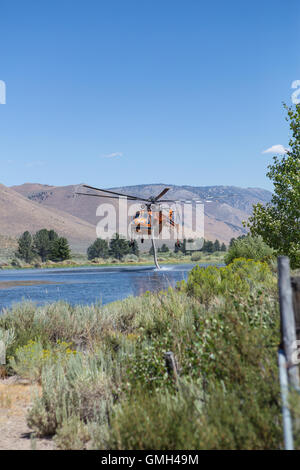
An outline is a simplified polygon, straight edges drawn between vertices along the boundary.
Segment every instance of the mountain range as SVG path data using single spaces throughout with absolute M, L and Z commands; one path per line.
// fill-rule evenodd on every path
M 100 203 L 111 202 L 116 208 L 119 200 L 78 196 L 75 192 L 82 192 L 80 185 L 58 186 L 52 186 L 35 183 L 26 183 L 21 185 L 9 187 L 0 184 L 0 234 L 4 236 L 17 237 L 26 230 L 33 233 L 41 228 L 55 229 L 62 236 L 67 237 L 74 251 L 83 253 L 90 244 L 96 237 L 96 226 L 99 220 L 96 214 L 96 210 Z M 170 190 L 164 198 L 179 200 L 206 200 L 210 198 L 212 202 L 204 204 L 205 216 L 205 238 L 213 241 L 217 239 L 228 244 L 231 238 L 247 233 L 241 221 L 247 220 L 252 211 L 252 205 L 259 202 L 264 204 L 270 201 L 272 195 L 269 191 L 258 188 L 243 188 L 232 186 L 208 186 L 204 187 L 178 186 L 163 184 L 149 184 L 142 185 L 111 188 L 117 192 L 131 194 L 141 198 L 159 194 L 162 189 L 167 186 Z

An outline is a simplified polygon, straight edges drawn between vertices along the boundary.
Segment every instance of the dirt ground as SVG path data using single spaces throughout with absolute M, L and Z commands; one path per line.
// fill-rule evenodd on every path
M 0 450 L 51 450 L 55 448 L 54 442 L 50 439 L 42 439 L 36 438 L 32 432 L 28 427 L 26 421 L 27 412 L 35 393 L 39 391 L 38 386 L 29 384 L 15 377 L 0 380 Z

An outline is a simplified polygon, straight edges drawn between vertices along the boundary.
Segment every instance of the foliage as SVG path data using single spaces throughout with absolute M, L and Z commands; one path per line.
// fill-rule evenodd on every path
M 215 251 L 214 247 L 214 243 L 212 241 L 208 240 L 204 240 L 204 242 L 203 246 L 202 251 L 209 253 L 213 253 Z
M 25 346 L 19 347 L 16 349 L 14 357 L 11 357 L 9 361 L 9 365 L 16 374 L 32 381 L 40 381 L 43 367 L 54 362 L 59 362 L 63 364 L 68 360 L 71 355 L 76 354 L 76 351 L 71 349 L 71 343 L 63 342 L 59 340 L 53 345 L 49 345 L 46 349 L 39 341 L 30 340 Z
M 38 435 L 42 436 L 53 435 L 63 424 L 63 422 L 74 416 L 79 416 L 80 420 L 86 423 L 94 418 L 97 422 L 107 421 L 107 404 L 110 400 L 109 389 L 109 380 L 101 368 L 97 367 L 97 362 L 95 358 L 91 357 L 83 357 L 83 355 L 71 356 L 66 366 L 59 362 L 51 365 L 42 369 L 42 396 L 36 396 L 33 406 L 28 415 L 28 424 Z
M 221 245 L 219 241 L 219 240 L 216 239 L 213 245 L 213 251 L 215 252 L 220 251 L 221 247 Z
M 244 239 L 247 235 L 240 235 L 242 236 L 238 236 L 237 238 L 232 237 L 234 238 L 231 238 L 229 245 L 229 248 L 233 247 L 232 246 L 235 242 L 235 241 Z
M 267 294 L 260 289 L 266 278 L 272 276 L 266 265 L 240 260 L 230 269 L 242 278 L 258 279 L 258 283 L 251 285 L 252 294 L 224 294 L 227 302 L 215 303 L 207 309 L 186 304 L 184 316 L 166 300 L 167 311 L 174 314 L 154 318 L 150 329 L 146 326 L 144 330 L 145 334 L 138 341 L 128 369 L 129 388 L 128 398 L 113 411 L 108 448 L 113 449 L 243 449 L 277 448 L 281 441 L 281 421 L 276 360 L 276 351 L 279 333 L 278 312 L 270 295 L 271 290 L 275 293 L 274 284 L 266 282 Z M 164 353 L 170 349 L 174 352 L 179 364 L 180 380 L 178 391 L 168 376 L 164 364 Z M 196 292 L 194 288 L 190 293 L 193 297 Z M 196 285 L 200 280 L 195 276 Z
M 97 238 L 93 244 L 88 247 L 87 252 L 88 259 L 91 260 L 96 258 L 100 258 L 107 259 L 109 255 L 109 250 L 107 241 L 100 238 Z
M 296 105 L 295 109 L 285 106 L 290 124 L 292 136 L 289 142 L 290 150 L 280 159 L 276 156 L 273 157 L 273 164 L 268 166 L 269 170 L 267 176 L 273 181 L 274 187 L 274 192 L 271 202 L 264 206 L 260 204 L 253 205 L 253 214 L 249 219 L 248 224 L 252 235 L 261 235 L 266 243 L 270 246 L 275 249 L 278 254 L 289 256 L 291 261 L 291 266 L 294 268 L 300 267 L 300 105 Z
M 129 241 L 130 253 L 136 256 L 137 257 L 138 257 L 140 253 L 139 252 L 139 248 L 138 244 L 136 240 L 132 240 L 130 243 Z
M 57 430 L 55 438 L 55 442 L 59 449 L 64 450 L 84 450 L 87 448 L 87 444 L 91 439 L 88 427 L 77 415 L 72 415 L 63 421 L 61 427 Z
M 228 252 L 225 257 L 225 263 L 229 264 L 237 258 L 241 258 L 252 259 L 258 261 L 271 261 L 274 255 L 274 250 L 266 244 L 261 236 L 257 236 L 253 237 L 248 235 L 248 236 L 236 239 L 232 242 Z
M 117 232 L 114 237 L 110 240 L 109 249 L 109 254 L 115 258 L 121 261 L 123 257 L 130 252 L 130 248 L 128 243 L 126 239 L 121 238 L 119 234 Z
M 201 260 L 203 256 L 203 253 L 201 252 L 194 252 L 191 256 L 191 261 L 195 261 L 196 262 Z
M 70 259 L 71 253 L 69 245 L 67 239 L 63 237 L 59 237 L 52 241 L 49 255 L 49 259 L 53 261 L 61 261 L 65 260 Z
M 50 237 L 50 232 L 46 229 L 40 229 L 34 236 L 34 245 L 36 253 L 40 256 L 43 262 L 45 262 L 48 258 L 49 260 L 49 255 L 51 248 L 51 242 L 56 238 L 52 230 L 51 233 L 51 240 Z
M 158 252 L 165 253 L 169 252 L 169 249 L 167 245 L 165 244 L 163 244 L 158 250 Z
M 180 289 L 198 298 L 202 303 L 207 304 L 213 299 L 219 296 L 247 296 L 250 292 L 254 280 L 256 287 L 259 287 L 259 283 L 268 283 L 272 282 L 272 275 L 270 270 L 266 264 L 243 259 L 235 259 L 234 262 L 225 268 L 218 268 L 214 266 L 210 266 L 204 269 L 199 266 L 195 266 L 192 270 L 186 283 L 184 281 L 178 285 Z
M 111 421 L 111 431 L 107 445 L 109 449 L 128 450 L 145 450 L 150 449 L 167 450 L 241 449 L 254 449 L 277 448 L 281 438 L 280 431 L 280 419 L 278 415 L 279 405 L 277 401 L 278 391 L 277 387 L 272 389 L 271 384 L 274 376 L 266 374 L 268 382 L 267 387 L 261 387 L 257 390 L 251 386 L 248 395 L 244 386 L 236 383 L 236 390 L 226 390 L 226 385 L 213 383 L 204 390 L 202 380 L 193 382 L 182 379 L 180 390 L 176 395 L 170 392 L 156 392 L 145 400 L 142 393 L 138 393 L 132 397 L 120 407 L 116 409 Z
M 40 350 L 56 351 L 58 340 L 69 342 L 80 352 L 63 360 L 52 354 L 42 367 L 41 378 L 42 394 L 36 397 L 28 418 L 29 426 L 40 435 L 56 435 L 56 441 L 61 449 L 83 449 L 91 446 L 95 449 L 240 449 L 263 449 L 279 448 L 282 444 L 282 425 L 279 397 L 276 352 L 279 339 L 279 318 L 275 278 L 267 264 L 250 260 L 238 259 L 226 267 L 193 268 L 187 281 L 179 284 L 178 289 L 146 294 L 107 305 L 71 306 L 64 302 L 36 307 L 28 303 L 14 306 L 0 318 L 0 329 L 13 329 L 15 340 L 10 350 L 17 364 L 22 350 L 17 348 L 37 338 Z M 179 384 L 167 372 L 164 356 L 167 351 L 174 352 L 179 372 Z
M 16 255 L 27 263 L 31 263 L 35 258 L 39 256 L 43 262 L 48 260 L 57 261 L 63 261 L 69 259 L 71 254 L 69 244 L 66 238 L 57 236 L 59 235 L 53 230 L 42 229 L 37 231 L 33 237 L 28 231 L 23 233 L 23 234 L 18 241 L 18 250 Z
M 126 256 L 125 254 L 124 261 L 127 262 L 136 262 L 138 261 L 138 257 L 136 255 L 132 254 L 127 254 Z
M 23 259 L 26 263 L 28 263 L 32 262 L 36 255 L 34 250 L 33 241 L 31 234 L 27 231 L 25 231 L 18 240 L 18 250 L 16 254 L 19 258 Z

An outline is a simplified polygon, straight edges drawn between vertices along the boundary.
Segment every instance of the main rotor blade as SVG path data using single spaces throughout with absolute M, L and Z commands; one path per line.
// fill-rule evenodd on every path
M 87 193 L 80 193 L 76 192 L 75 194 L 80 195 L 90 196 L 94 197 L 105 198 L 116 199 L 120 199 L 120 197 L 114 196 L 109 196 L 97 194 Z M 127 197 L 128 201 L 129 200 L 135 201 L 137 199 L 131 199 Z
M 124 194 L 109 190 L 102 189 L 94 187 L 87 185 L 81 185 L 84 187 L 98 191 L 104 192 L 115 195 L 126 197 L 132 200 L 138 200 L 147 201 L 149 200 L 145 199 L 138 197 L 130 195 Z
M 165 188 L 159 195 L 155 197 L 155 201 L 157 201 L 159 199 L 171 189 L 169 188 Z
M 171 200 L 164 199 L 164 200 L 157 201 L 158 204 L 166 202 L 179 202 L 183 203 L 188 202 L 218 202 L 218 200 L 222 198 L 226 198 L 230 196 L 235 196 L 238 194 L 232 193 L 227 195 L 213 196 L 208 196 L 205 198 L 200 198 L 181 200 L 177 199 Z

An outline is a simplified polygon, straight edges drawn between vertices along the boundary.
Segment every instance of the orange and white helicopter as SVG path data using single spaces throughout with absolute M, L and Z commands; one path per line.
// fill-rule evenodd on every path
M 167 210 L 163 207 L 163 203 L 174 204 L 188 202 L 193 202 L 191 201 L 183 201 L 167 199 L 160 199 L 171 189 L 167 187 L 162 190 L 157 196 L 153 196 L 146 198 L 120 193 L 115 191 L 98 188 L 84 184 L 80 186 L 90 190 L 97 191 L 97 193 L 91 192 L 83 193 L 85 192 L 75 193 L 80 195 L 114 199 L 118 199 L 126 197 L 128 201 L 136 202 L 141 204 L 132 220 L 131 227 L 132 238 L 135 238 L 137 234 L 141 237 L 141 241 L 143 244 L 145 235 L 151 236 L 154 258 L 154 262 L 157 268 L 160 269 L 157 259 L 157 254 L 154 238 L 154 230 L 159 235 L 161 232 L 163 227 L 166 226 L 172 228 L 176 232 L 177 238 L 176 244 L 180 248 L 180 241 L 178 235 L 179 224 L 175 220 L 175 210 L 169 206 Z M 217 198 L 212 198 L 206 199 L 206 202 L 212 202 L 212 199 L 218 200 L 220 196 Z M 102 192 L 107 194 L 98 194 Z M 131 239 L 131 243 L 133 243 L 133 239 Z
M 141 236 L 141 243 L 143 243 L 145 235 L 151 236 L 155 264 L 158 269 L 160 269 L 157 259 L 156 248 L 154 241 L 154 227 L 157 227 L 158 234 L 160 234 L 164 225 L 171 227 L 178 233 L 178 225 L 175 221 L 175 210 L 171 208 L 167 208 L 167 213 L 164 212 L 163 203 L 175 203 L 179 201 L 167 199 L 162 200 L 161 198 L 168 192 L 170 188 L 164 188 L 156 197 L 145 198 L 134 196 L 114 191 L 97 188 L 85 184 L 81 187 L 107 194 L 87 193 L 75 193 L 79 195 L 114 199 L 118 199 L 121 197 L 126 197 L 128 201 L 137 202 L 141 202 L 141 207 L 136 213 L 132 220 L 131 229 L 133 237 L 137 234 Z M 177 238 L 177 246 L 180 246 L 180 242 Z M 131 239 L 131 243 L 133 243 L 133 239 Z

